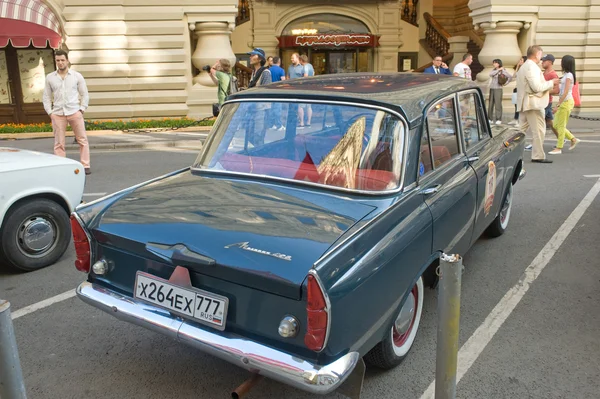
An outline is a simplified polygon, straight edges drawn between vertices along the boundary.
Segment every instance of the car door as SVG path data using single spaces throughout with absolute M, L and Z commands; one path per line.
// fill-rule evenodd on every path
M 477 187 L 477 179 L 473 169 L 469 164 L 462 148 L 457 118 L 456 99 L 454 94 L 439 101 L 428 109 L 424 124 L 421 145 L 421 159 L 419 167 L 419 189 L 432 213 L 433 219 L 433 250 L 453 253 L 464 254 L 470 246 L 475 218 Z
M 471 240 L 471 244 L 475 242 L 496 217 L 502 200 L 504 183 L 504 149 L 501 144 L 493 140 L 485 115 L 482 98 L 477 90 L 458 92 L 458 104 L 459 118 L 464 151 L 468 161 L 477 176 L 477 206 L 474 231 Z

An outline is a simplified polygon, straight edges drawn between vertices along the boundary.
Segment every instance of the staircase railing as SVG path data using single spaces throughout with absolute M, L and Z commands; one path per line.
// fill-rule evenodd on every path
M 402 13 L 402 20 L 403 20 L 415 26 L 418 26 L 418 4 L 419 0 L 403 0 L 401 7 Z
M 424 13 L 424 19 L 426 23 L 426 35 L 425 40 L 427 44 L 436 54 L 441 55 L 446 55 L 449 51 L 449 44 L 448 40 L 451 36 L 433 17 L 430 13 Z
M 238 88 L 247 88 L 251 79 L 252 73 L 252 69 L 238 62 L 235 65 L 235 75 L 237 79 L 237 84 Z
M 250 21 L 250 15 L 249 0 L 239 0 L 238 5 L 238 14 L 236 17 L 236 26 L 238 26 L 246 22 Z

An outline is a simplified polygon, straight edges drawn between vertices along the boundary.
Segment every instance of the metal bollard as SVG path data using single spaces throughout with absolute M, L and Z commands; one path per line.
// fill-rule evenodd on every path
M 456 393 L 457 359 L 458 355 L 460 311 L 461 278 L 463 269 L 462 258 L 458 255 L 450 255 L 442 254 L 438 271 L 439 278 L 438 293 L 438 320 L 435 387 L 435 399 L 455 399 Z
M 14 331 L 12 320 L 10 314 L 10 302 L 0 299 L 0 398 L 5 399 L 26 399 L 26 394 Z

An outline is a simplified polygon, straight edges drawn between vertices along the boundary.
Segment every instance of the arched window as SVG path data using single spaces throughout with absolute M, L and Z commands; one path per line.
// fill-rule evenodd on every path
M 286 26 L 281 35 L 289 36 L 305 34 L 348 33 L 370 33 L 368 27 L 360 21 L 352 18 L 336 14 L 316 14 L 299 18 Z

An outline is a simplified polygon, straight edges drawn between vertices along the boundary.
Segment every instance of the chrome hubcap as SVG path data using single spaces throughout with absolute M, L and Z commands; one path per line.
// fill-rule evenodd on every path
M 18 231 L 17 240 L 21 249 L 28 254 L 35 255 L 45 252 L 53 245 L 56 239 L 56 229 L 52 221 L 40 216 L 36 216 L 28 219 L 22 223 Z
M 400 312 L 395 322 L 395 329 L 397 333 L 401 336 L 405 335 L 409 330 L 412 324 L 412 323 L 416 309 L 416 303 L 414 295 L 411 293 L 407 299 Z

